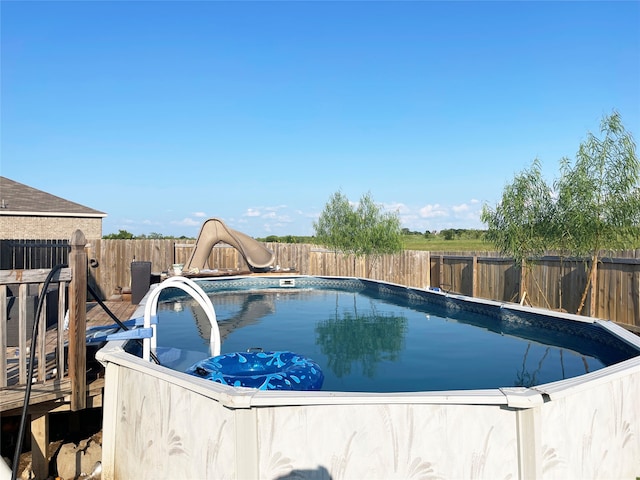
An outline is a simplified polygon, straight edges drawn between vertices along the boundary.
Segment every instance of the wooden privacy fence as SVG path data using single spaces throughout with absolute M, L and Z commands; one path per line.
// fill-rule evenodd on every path
M 293 269 L 300 274 L 327 276 L 352 276 L 376 279 L 419 288 L 438 287 L 445 291 L 505 302 L 520 302 L 523 297 L 526 304 L 539 307 L 576 313 L 587 279 L 587 264 L 580 259 L 568 259 L 550 255 L 535 260 L 527 271 L 516 265 L 513 260 L 494 253 L 443 253 L 407 250 L 399 254 L 357 258 L 306 244 L 265 243 L 275 254 L 274 266 Z M 143 239 L 139 240 L 93 240 L 88 247 L 90 283 L 107 299 L 120 288 L 131 286 L 131 264 L 134 260 L 151 262 L 152 272 L 158 274 L 169 269 L 173 263 L 186 263 L 195 243 L 194 240 Z M 583 311 L 584 315 L 613 320 L 633 330 L 640 331 L 640 250 L 602 257 Z M 235 248 L 220 244 L 213 249 L 209 259 L 209 266 L 223 271 L 248 272 L 249 268 Z

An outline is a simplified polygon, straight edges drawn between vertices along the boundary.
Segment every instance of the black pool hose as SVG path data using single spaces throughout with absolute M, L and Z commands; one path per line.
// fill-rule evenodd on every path
M 124 330 L 128 330 L 128 327 L 113 314 L 96 293 L 91 286 L 87 282 L 87 288 L 89 292 L 103 309 L 115 322 L 120 328 Z
M 103 309 L 115 322 L 122 330 L 130 330 L 127 326 L 115 316 L 107 306 L 99 297 L 93 289 L 88 283 L 87 286 L 89 292 Z M 152 359 L 156 364 L 160 365 L 159 359 L 153 352 L 149 352 Z M 136 343 L 142 344 L 142 340 L 136 339 Z

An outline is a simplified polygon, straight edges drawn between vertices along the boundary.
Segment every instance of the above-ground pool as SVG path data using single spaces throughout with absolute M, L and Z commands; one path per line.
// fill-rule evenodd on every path
M 453 303 L 442 302 L 440 296 L 408 294 L 406 289 L 383 287 L 374 282 L 301 278 L 285 288 L 274 282 L 270 285 L 244 279 L 224 283 L 223 289 L 218 282 L 200 282 L 200 286 L 208 293 L 214 306 L 222 339 L 221 352 L 225 354 L 253 349 L 270 350 L 289 350 L 314 359 L 324 371 L 323 390 L 354 392 L 409 392 L 447 390 L 466 390 L 521 386 L 528 387 L 574 377 L 629 359 L 638 354 L 637 348 L 623 342 L 600 324 L 572 322 L 551 318 L 542 319 L 491 308 L 468 310 Z M 165 366 L 183 371 L 198 357 L 208 357 L 211 331 L 209 321 L 198 303 L 185 292 L 166 289 L 158 308 L 158 346 L 165 354 L 160 358 Z
M 135 342 L 112 341 L 96 355 L 106 366 L 103 461 L 103 478 L 148 477 L 238 478 L 634 478 L 640 474 L 640 338 L 610 322 L 363 279 L 269 275 L 198 280 L 197 285 L 213 302 L 221 353 L 290 350 L 316 361 L 325 375 L 321 391 L 267 391 L 223 385 L 185 373 L 193 363 L 212 355 L 211 320 L 200 301 L 175 288 L 159 286 L 151 301 L 157 302 L 156 352 L 160 365 L 140 359 L 141 349 Z

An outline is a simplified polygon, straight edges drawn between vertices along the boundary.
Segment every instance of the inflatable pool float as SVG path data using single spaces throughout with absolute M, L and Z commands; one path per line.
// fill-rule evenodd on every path
M 287 351 L 260 352 L 238 352 L 220 355 L 202 360 L 191 366 L 186 373 L 226 385 L 248 387 L 263 390 L 320 390 L 324 379 L 323 373 L 316 362 L 304 356 Z

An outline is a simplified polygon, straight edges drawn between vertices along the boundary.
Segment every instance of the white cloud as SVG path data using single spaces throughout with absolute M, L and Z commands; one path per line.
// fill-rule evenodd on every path
M 285 205 L 277 205 L 279 206 L 275 206 L 263 207 L 264 210 L 272 212 L 276 212 L 283 209 L 285 209 L 288 207 Z
M 397 212 L 402 215 L 403 214 L 407 214 L 410 212 L 410 208 L 406 205 L 402 203 L 396 202 L 392 202 L 394 203 L 383 204 L 383 208 L 387 211 L 393 212 Z
M 422 218 L 427 218 L 444 217 L 448 216 L 448 212 L 445 208 L 438 204 L 432 204 L 434 205 L 429 204 L 419 209 L 419 216 Z
M 252 208 L 250 208 L 242 215 L 245 216 L 252 217 L 256 217 L 261 216 L 261 214 L 259 210 L 256 210 Z
M 460 213 L 468 211 L 470 208 L 470 206 L 466 204 L 462 204 L 458 205 L 455 205 L 451 207 L 453 212 L 456 213 Z
M 207 214 L 204 212 L 194 212 L 192 215 L 195 217 L 200 218 L 207 217 Z
M 178 221 L 175 221 L 169 222 L 174 225 L 191 227 L 196 226 L 198 226 L 202 223 L 191 218 L 188 217 Z

